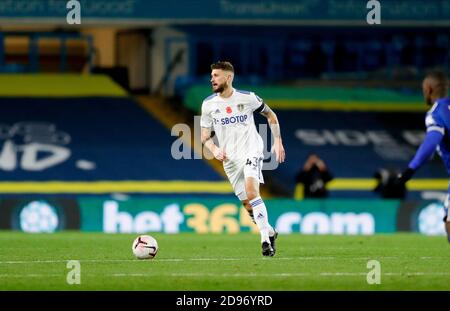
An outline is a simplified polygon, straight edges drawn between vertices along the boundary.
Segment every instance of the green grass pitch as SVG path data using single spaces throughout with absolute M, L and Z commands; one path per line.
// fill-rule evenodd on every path
M 132 255 L 131 246 L 136 234 L 115 234 L 68 232 L 52 234 L 30 234 L 2 231 L 0 235 L 0 290 L 296 290 L 450 290 L 450 246 L 445 237 L 429 237 L 412 234 L 403 234 L 364 236 L 329 236 L 279 235 L 278 250 L 274 258 L 263 258 L 260 253 L 259 235 L 247 233 L 235 235 L 200 235 L 192 233 L 170 235 L 164 234 L 152 234 L 158 241 L 160 249 L 154 260 L 136 260 Z M 79 260 L 81 267 L 81 285 L 69 285 L 66 281 L 68 260 Z M 369 260 L 379 260 L 381 267 L 381 284 L 368 285 L 367 274 L 372 269 L 366 268 Z

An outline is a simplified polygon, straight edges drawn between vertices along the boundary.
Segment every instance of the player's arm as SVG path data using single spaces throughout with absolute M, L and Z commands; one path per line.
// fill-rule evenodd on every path
M 212 132 L 210 128 L 201 127 L 201 142 L 207 149 L 213 153 L 214 151 L 217 147 L 214 142 L 212 138 Z
M 406 183 L 423 164 L 430 159 L 439 144 L 444 136 L 443 129 L 436 127 L 435 129 L 431 128 L 431 131 L 429 127 L 429 129 L 422 144 L 421 144 L 414 157 L 409 164 L 407 169 L 400 174 L 399 178 L 402 182 Z
M 268 105 L 264 103 L 261 107 L 260 114 L 267 118 L 271 131 L 274 137 L 274 143 L 272 147 L 272 152 L 275 152 L 276 160 L 280 163 L 284 162 L 285 158 L 285 151 L 282 143 L 281 132 L 279 123 L 278 119 L 276 115 L 273 111 Z
M 201 142 L 214 156 L 217 160 L 221 161 L 225 161 L 227 160 L 225 152 L 220 148 L 216 146 L 212 138 L 213 136 L 211 129 L 213 125 L 213 120 L 204 101 L 202 104 L 202 112 L 200 120 L 201 132 Z
M 212 133 L 210 128 L 201 127 L 201 142 L 214 156 L 217 160 L 222 161 L 226 161 L 227 159 L 225 151 L 216 146 L 212 138 L 214 136 Z

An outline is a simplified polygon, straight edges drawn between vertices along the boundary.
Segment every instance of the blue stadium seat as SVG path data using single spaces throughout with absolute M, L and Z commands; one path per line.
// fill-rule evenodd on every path
M 2 135 L 2 144 L 7 140 L 23 149 L 30 148 L 31 152 L 37 146 L 28 144 L 45 143 L 47 147 L 40 147 L 43 151 L 36 154 L 37 160 L 47 157 L 58 150 L 65 154 L 69 153 L 69 157 L 42 170 L 31 170 L 21 167 L 20 158 L 24 151 L 16 155 L 19 160 L 8 164 L 15 166 L 13 170 L 0 170 L 0 179 L 17 181 L 34 180 L 92 181 L 101 180 L 143 180 L 224 180 L 203 160 L 175 160 L 171 153 L 172 144 L 176 139 L 169 131 L 130 98 L 96 97 L 98 98 L 0 98 L 2 132 L 9 128 L 18 128 L 18 124 L 24 121 L 43 131 L 41 135 L 25 140 L 24 135 L 25 131 L 7 131 L 9 136 Z M 94 164 L 95 169 L 85 169 L 91 166 L 90 162 Z
M 363 53 L 363 69 L 366 71 L 370 71 L 381 68 L 385 67 L 385 50 L 382 42 L 376 39 L 364 42 Z

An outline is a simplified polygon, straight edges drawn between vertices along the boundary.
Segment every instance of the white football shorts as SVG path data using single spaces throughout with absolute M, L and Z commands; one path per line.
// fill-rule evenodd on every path
M 245 188 L 245 178 L 252 177 L 259 181 L 259 183 L 264 183 L 264 180 L 262 172 L 263 158 L 262 156 L 252 156 L 240 161 L 235 161 L 228 163 L 224 163 L 224 169 L 234 190 L 236 196 L 242 201 L 247 199 L 247 196 Z

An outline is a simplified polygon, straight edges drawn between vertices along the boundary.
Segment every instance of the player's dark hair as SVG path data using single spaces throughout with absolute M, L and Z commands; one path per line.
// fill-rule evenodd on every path
M 218 61 L 218 62 L 211 64 L 211 70 L 216 69 L 221 69 L 226 71 L 230 71 L 234 73 L 234 68 L 232 64 L 230 62 L 226 61 Z
M 439 93 L 446 93 L 441 95 L 447 95 L 449 86 L 449 79 L 445 71 L 444 71 L 440 69 L 436 69 L 428 72 L 426 76 L 428 78 L 434 80 L 436 84 L 436 88 L 441 92 Z

